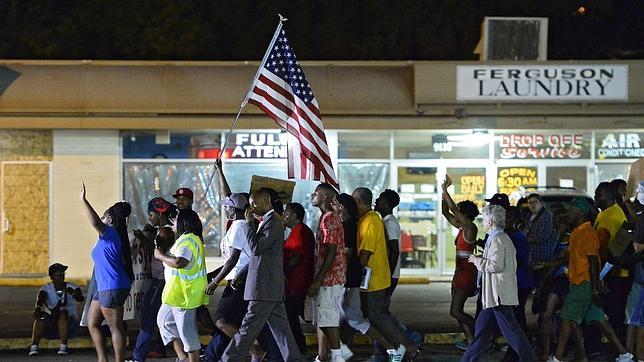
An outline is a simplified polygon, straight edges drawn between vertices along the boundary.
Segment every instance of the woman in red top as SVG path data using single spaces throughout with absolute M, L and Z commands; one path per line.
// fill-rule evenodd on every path
M 475 294 L 476 289 L 477 271 L 476 267 L 468 261 L 469 256 L 473 253 L 478 230 L 473 221 L 479 213 L 477 206 L 471 201 L 468 200 L 460 202 L 456 205 L 447 190 L 452 183 L 451 177 L 447 176 L 442 186 L 442 214 L 449 222 L 453 226 L 459 229 L 455 242 L 456 248 L 456 267 L 452 282 L 452 297 L 450 309 L 450 315 L 456 319 L 463 330 L 469 345 L 474 337 L 474 329 L 475 321 L 473 317 L 464 312 L 464 305 L 467 298 Z

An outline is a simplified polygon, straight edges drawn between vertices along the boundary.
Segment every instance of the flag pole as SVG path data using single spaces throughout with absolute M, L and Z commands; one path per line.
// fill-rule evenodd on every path
M 270 43 L 264 55 L 252 82 L 243 100 L 232 124 L 232 125 L 227 133 L 225 140 L 221 148 L 217 159 L 221 159 L 228 144 L 231 135 L 236 126 L 236 125 L 243 110 L 247 104 L 253 89 L 253 88 L 259 77 L 261 72 L 261 68 L 265 63 L 282 29 L 283 25 L 288 19 L 278 13 L 279 21 Z M 208 182 L 204 196 L 206 197 L 215 174 L 215 172 L 213 172 Z

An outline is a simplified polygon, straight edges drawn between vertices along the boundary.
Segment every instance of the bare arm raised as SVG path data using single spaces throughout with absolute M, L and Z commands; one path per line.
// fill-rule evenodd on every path
M 84 182 L 81 182 L 80 198 L 83 203 L 84 208 L 87 216 L 91 224 L 100 236 L 103 236 L 105 229 L 105 225 L 94 209 L 91 205 L 86 198 L 86 188 Z
M 475 242 L 478 231 L 478 229 L 472 220 L 468 218 L 461 212 L 456 204 L 447 190 L 450 185 L 452 185 L 452 179 L 447 175 L 446 178 L 442 185 L 443 195 L 443 214 L 452 225 L 457 228 L 463 228 L 465 241 L 471 244 Z
M 217 172 L 220 190 L 220 196 L 222 199 L 226 196 L 231 196 L 232 192 L 229 185 L 223 172 L 223 164 L 221 159 L 220 158 L 215 160 L 215 168 Z

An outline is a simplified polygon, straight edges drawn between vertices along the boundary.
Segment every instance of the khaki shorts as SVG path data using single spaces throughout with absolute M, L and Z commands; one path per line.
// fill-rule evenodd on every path
M 157 323 L 164 345 L 168 345 L 174 339 L 180 339 L 183 344 L 184 350 L 186 353 L 194 351 L 199 351 L 201 347 L 196 318 L 196 309 L 183 309 L 170 306 L 166 304 L 162 304 L 157 315 Z
M 334 285 L 329 287 L 321 286 L 316 297 L 314 318 L 314 322 L 319 328 L 330 327 L 339 327 L 341 314 L 340 298 L 343 292 L 343 285 Z

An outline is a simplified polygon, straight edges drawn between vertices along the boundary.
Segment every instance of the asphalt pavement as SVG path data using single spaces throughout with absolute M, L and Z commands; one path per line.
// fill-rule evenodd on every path
M 462 338 L 456 322 L 449 314 L 450 296 L 450 282 L 433 282 L 429 284 L 399 285 L 393 297 L 391 309 L 393 314 L 409 327 L 425 335 L 423 351 L 416 361 L 459 361 L 462 352 L 453 346 L 454 341 Z M 29 344 L 31 334 L 33 305 L 39 287 L 14 287 L 0 286 L 0 361 L 95 361 L 96 357 L 91 345 L 86 328 L 81 328 L 79 339 L 69 341 L 72 354 L 65 356 L 56 356 L 57 341 L 42 341 L 41 346 L 41 355 L 34 357 L 28 357 L 26 352 Z M 362 344 L 354 347 L 355 356 L 352 361 L 366 361 L 371 353 L 370 346 Z M 482 361 L 500 361 L 505 353 L 495 350 L 483 356 Z M 135 321 L 128 321 L 128 332 L 131 342 L 136 336 L 139 327 Z M 208 307 L 213 315 L 221 292 L 224 288 L 218 288 Z M 475 311 L 475 298 L 470 298 L 466 304 L 465 311 L 473 315 Z M 528 322 L 531 330 L 536 330 L 536 318 L 528 312 Z M 151 359 L 151 361 L 174 361 L 174 357 L 162 359 Z M 606 361 L 604 356 L 592 359 L 596 361 Z M 305 326 L 305 331 L 313 332 L 312 326 Z M 313 336 L 309 336 L 309 341 L 314 341 Z M 312 361 L 315 354 L 308 356 Z M 312 352 L 316 347 L 310 347 Z
M 433 282 L 429 284 L 399 285 L 394 294 L 391 307 L 392 313 L 397 316 L 399 320 L 421 333 L 459 333 L 457 322 L 449 315 L 450 293 L 450 283 L 442 282 Z M 32 315 L 35 300 L 39 287 L 16 287 L 0 286 L 0 338 L 22 338 L 30 336 L 33 322 Z M 220 287 L 216 291 L 208 306 L 213 316 L 221 292 L 224 288 Z M 475 299 L 470 297 L 465 308 L 467 312 L 474 314 L 475 308 Z M 130 331 L 137 329 L 137 322 L 129 321 L 128 326 Z M 88 335 L 86 328 L 81 328 L 81 336 Z

